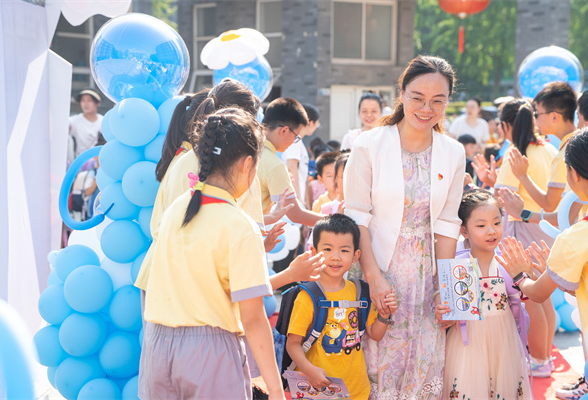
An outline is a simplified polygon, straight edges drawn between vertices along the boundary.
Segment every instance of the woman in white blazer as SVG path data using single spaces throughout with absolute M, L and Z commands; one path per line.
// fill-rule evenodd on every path
M 401 91 L 393 114 L 382 119 L 379 126 L 361 135 L 355 143 L 344 175 L 345 213 L 354 219 L 360 227 L 361 268 L 370 288 L 372 300 L 380 312 L 385 313 L 383 298 L 394 288 L 398 299 L 398 311 L 383 340 L 379 342 L 368 341 L 365 351 L 366 361 L 372 385 L 372 399 L 397 398 L 438 399 L 441 393 L 445 350 L 445 329 L 435 321 L 434 309 L 438 286 L 435 259 L 454 258 L 461 221 L 457 217 L 463 189 L 465 169 L 465 155 L 463 147 L 456 141 L 441 133 L 445 109 L 453 88 L 454 74 L 451 66 L 442 58 L 418 56 L 409 65 L 399 79 Z

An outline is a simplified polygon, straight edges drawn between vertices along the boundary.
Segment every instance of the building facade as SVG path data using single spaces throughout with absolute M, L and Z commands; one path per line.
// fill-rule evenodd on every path
M 212 73 L 199 60 L 200 51 L 209 40 L 228 30 L 247 27 L 261 31 L 270 40 L 270 50 L 266 56 L 274 73 L 274 87 L 266 102 L 280 96 L 294 97 L 301 102 L 315 105 L 321 113 L 321 127 L 316 134 L 325 139 L 340 139 L 349 129 L 359 127 L 358 100 L 364 92 L 371 90 L 380 94 L 388 105 L 392 105 L 396 97 L 395 86 L 399 76 L 414 54 L 413 39 L 415 0 L 221 0 L 217 1 L 197 0 L 178 0 L 178 29 L 191 54 L 191 72 L 187 87 L 191 92 L 212 85 Z

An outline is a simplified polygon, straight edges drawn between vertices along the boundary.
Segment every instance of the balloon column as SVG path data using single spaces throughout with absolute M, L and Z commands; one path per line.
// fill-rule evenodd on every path
M 205 45 L 200 56 L 201 62 L 209 68 L 214 70 L 213 77 L 213 84 L 218 84 L 225 78 L 232 78 L 244 84 L 262 101 L 269 95 L 273 84 L 273 73 L 269 64 L 264 56 L 269 50 L 269 40 L 258 31 L 248 28 L 244 28 L 236 30 L 230 30 L 213 39 Z
M 97 174 L 97 183 L 101 193 L 95 206 L 97 217 L 80 224 L 73 223 L 65 205 L 61 204 L 60 209 L 64 222 L 76 230 L 71 235 L 68 247 L 58 252 L 51 252 L 48 257 L 52 269 L 48 287 L 39 298 L 39 313 L 49 324 L 36 333 L 35 340 L 40 363 L 48 367 L 48 379 L 66 399 L 136 399 L 142 331 L 140 292 L 133 284 L 151 240 L 149 226 L 152 209 L 158 188 L 155 172 L 171 116 L 180 99 L 174 96 L 181 90 L 188 76 L 189 64 L 187 48 L 177 32 L 162 22 L 147 15 L 129 14 L 110 20 L 99 30 L 92 45 L 91 64 L 94 79 L 105 94 L 118 104 L 105 115 L 102 124 L 102 131 L 107 143 L 101 148 L 90 149 L 73 162 L 62 185 L 60 199 L 66 198 L 76 172 L 86 159 L 99 153 L 100 168 Z
M 568 82 L 575 91 L 579 93 L 582 91 L 584 71 L 582 65 L 576 56 L 566 49 L 556 46 L 548 46 L 537 49 L 526 56 L 519 67 L 517 84 L 520 92 L 524 97 L 534 98 L 538 92 L 551 82 L 558 81 Z

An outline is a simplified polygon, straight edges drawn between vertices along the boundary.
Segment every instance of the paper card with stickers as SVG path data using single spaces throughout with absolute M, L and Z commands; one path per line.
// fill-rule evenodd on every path
M 306 399 L 319 400 L 340 399 L 351 400 L 349 392 L 343 380 L 339 378 L 328 377 L 332 384 L 327 387 L 321 388 L 316 388 L 311 385 L 306 377 L 302 372 L 296 371 L 285 371 L 283 375 L 285 379 L 287 379 L 292 399 Z
M 441 304 L 449 306 L 451 311 L 443 315 L 443 320 L 468 320 L 473 321 L 482 320 L 479 304 L 480 295 L 479 280 L 479 270 L 476 259 L 470 258 L 464 259 L 445 259 L 437 260 L 438 273 L 439 279 L 439 287 Z

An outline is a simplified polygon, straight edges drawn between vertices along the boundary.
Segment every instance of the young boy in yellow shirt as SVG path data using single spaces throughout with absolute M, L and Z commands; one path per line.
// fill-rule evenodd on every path
M 328 387 L 331 383 L 327 377 L 343 378 L 353 400 L 369 399 L 370 385 L 358 330 L 358 310 L 354 306 L 329 308 L 327 321 L 319 337 L 305 354 L 302 343 L 313 323 L 314 304 L 307 292 L 301 290 L 295 301 L 288 330 L 288 339 L 286 343 L 286 349 L 299 370 L 305 374 L 311 385 L 318 389 Z M 360 233 L 357 224 L 350 218 L 342 214 L 335 214 L 324 217 L 315 224 L 312 253 L 323 252 L 325 259 L 325 267 L 318 281 L 329 302 L 356 301 L 356 288 L 354 283 L 344 278 L 344 274 L 349 270 L 353 262 L 357 261 L 360 255 L 359 244 Z M 378 315 L 374 306 L 370 309 L 365 332 L 374 340 L 378 341 L 382 339 L 387 329 L 394 321 L 392 315 L 397 309 L 395 291 L 387 295 L 385 303 L 393 313 L 385 315 Z

